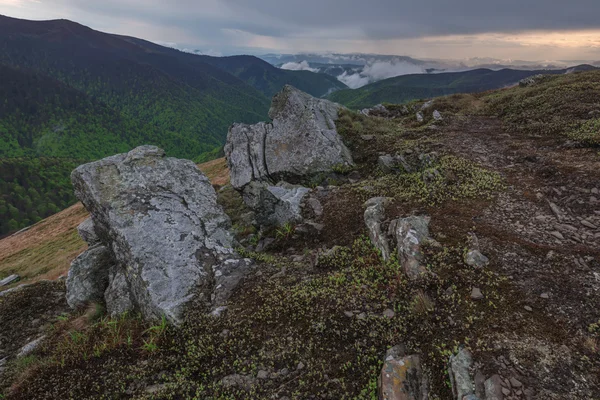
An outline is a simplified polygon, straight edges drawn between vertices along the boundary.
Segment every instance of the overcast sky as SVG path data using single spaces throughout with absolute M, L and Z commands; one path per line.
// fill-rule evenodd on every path
M 228 54 L 234 52 L 262 53 L 269 52 L 355 52 L 406 55 L 424 58 L 444 58 L 491 57 L 503 59 L 544 60 L 600 60 L 600 0 L 422 0 L 418 1 L 398 0 L 110 0 L 0 0 L 0 14 L 26 19 L 46 19 L 67 18 L 99 30 L 129 35 L 181 47 L 199 48 L 207 52 Z

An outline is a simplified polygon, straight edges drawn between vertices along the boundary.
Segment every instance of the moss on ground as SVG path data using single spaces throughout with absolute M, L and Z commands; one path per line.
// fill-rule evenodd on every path
M 563 135 L 588 145 L 600 145 L 600 138 L 597 119 L 600 112 L 600 71 L 589 71 L 558 76 L 551 76 L 536 84 L 528 87 L 519 87 L 493 92 L 484 97 L 485 106 L 483 113 L 489 115 L 496 115 L 502 118 L 510 129 L 536 135 Z
M 469 342 L 478 346 L 470 331 L 503 301 L 496 292 L 501 280 L 490 271 L 475 271 L 462 263 L 463 248 L 428 247 L 426 251 L 428 268 L 433 274 L 418 282 L 407 282 L 396 259 L 385 263 L 366 237 L 361 237 L 350 247 L 340 249 L 320 261 L 318 269 L 308 270 L 306 266 L 275 256 L 275 268 L 263 263 L 259 268 L 263 273 L 249 282 L 224 317 L 217 319 L 192 307 L 181 330 L 146 326 L 135 316 L 94 320 L 90 313 L 57 321 L 47 344 L 31 363 L 18 371 L 21 375 L 8 398 L 110 398 L 121 397 L 167 399 L 189 398 L 240 399 L 264 399 L 276 394 L 296 399 L 315 397 L 342 399 L 374 399 L 383 354 L 389 346 L 403 342 L 412 350 L 423 352 L 433 383 L 435 398 L 446 398 L 449 392 L 444 377 L 447 357 L 459 343 Z M 253 377 L 253 384 L 248 391 L 223 385 L 222 378 L 233 373 Z M 477 303 L 468 297 L 474 284 L 486 292 L 486 301 Z M 255 379 L 259 371 L 267 371 L 268 379 Z M 387 308 L 395 311 L 392 319 L 382 314 Z M 146 393 L 146 387 L 159 385 L 156 393 Z M 285 274 L 268 277 L 280 271 L 284 266 Z

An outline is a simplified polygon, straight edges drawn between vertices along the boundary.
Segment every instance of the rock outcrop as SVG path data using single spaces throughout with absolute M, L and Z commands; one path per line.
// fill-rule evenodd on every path
M 292 185 L 282 182 L 274 186 L 264 182 L 259 182 L 253 181 L 244 188 L 243 195 L 244 203 L 256 212 L 256 222 L 261 226 L 279 226 L 289 222 L 292 223 L 299 223 L 302 219 L 302 214 L 301 205 L 304 198 L 310 190 L 304 187 L 296 185 Z
M 335 123 L 341 106 L 327 100 L 315 98 L 286 84 L 281 92 L 274 96 L 269 114 L 272 123 L 259 123 L 254 125 L 234 124 L 230 129 L 225 147 L 225 152 L 231 176 L 231 183 L 237 189 L 241 189 L 252 181 L 256 181 L 301 183 L 321 173 L 330 171 L 337 166 L 348 166 L 353 164 L 351 154 L 337 133 Z
M 108 269 L 114 264 L 110 251 L 104 246 L 100 244 L 96 244 L 80 255 L 71 263 L 66 282 L 67 290 L 66 298 L 70 307 L 75 308 L 81 307 L 90 302 L 101 302 L 104 297 L 104 293 L 109 282 Z
M 88 243 L 88 245 L 92 246 L 100 242 L 100 241 L 95 231 L 93 220 L 90 218 L 88 218 L 80 224 L 77 229 L 80 236 L 84 241 Z
M 326 100 L 315 98 L 288 85 L 281 92 L 274 96 L 269 114 L 272 123 L 262 122 L 254 125 L 234 124 L 230 129 L 225 147 L 225 152 L 231 176 L 231 185 L 243 193 L 246 204 L 257 213 L 257 224 L 262 225 L 281 225 L 287 222 L 299 222 L 299 205 L 309 190 L 294 185 L 314 183 L 336 168 L 346 168 L 353 165 L 351 154 L 337 133 L 335 123 L 341 106 Z
M 101 243 L 92 247 L 73 263 L 67 282 L 67 296 L 70 305 L 75 306 L 86 300 L 103 296 L 112 314 L 133 308 L 139 311 L 148 319 L 166 317 L 173 323 L 180 323 L 186 305 L 198 297 L 206 306 L 215 307 L 223 304 L 250 267 L 250 260 L 240 258 L 234 251 L 235 241 L 229 230 L 231 223 L 216 200 L 216 194 L 209 181 L 193 162 L 165 157 L 164 151 L 152 146 L 142 146 L 131 151 L 78 167 L 71 175 L 76 195 L 91 214 L 94 230 Z M 83 287 L 91 288 L 82 293 Z

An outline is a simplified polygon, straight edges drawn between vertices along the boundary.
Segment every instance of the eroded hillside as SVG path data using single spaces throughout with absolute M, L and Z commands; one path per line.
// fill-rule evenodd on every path
M 258 263 L 233 297 L 226 313 L 217 319 L 191 306 L 180 329 L 158 323 L 152 326 L 133 314 L 114 319 L 102 315 L 102 305 L 69 314 L 60 295 L 65 290 L 62 282 L 36 284 L 0 296 L 1 319 L 29 334 L 18 337 L 3 322 L 0 335 L 3 351 L 13 350 L 44 333 L 43 344 L 33 353 L 8 360 L 2 385 L 6 398 L 126 398 L 149 399 L 190 398 L 246 399 L 378 398 L 377 383 L 387 350 L 400 344 L 408 354 L 418 354 L 431 399 L 455 399 L 448 372 L 450 357 L 468 348 L 474 360 L 464 368 L 473 396 L 489 400 L 488 379 L 499 399 L 592 399 L 600 397 L 600 182 L 599 167 L 600 72 L 590 72 L 532 80 L 524 87 L 473 95 L 460 95 L 372 109 L 365 115 L 343 110 L 335 124 L 356 165 L 352 169 L 342 165 L 311 188 L 311 195 L 322 206 L 305 211 L 315 225 L 291 224 L 256 232 L 239 193 L 219 180 L 219 201 L 230 215 L 242 247 L 237 251 Z M 376 197 L 384 198 L 378 222 L 382 233 L 396 218 L 429 217 L 429 237 L 420 248 L 425 269 L 418 280 L 408 278 L 402 254 L 394 249 L 387 258 L 372 242 L 365 221 L 365 202 Z M 40 301 L 54 294 L 57 299 L 54 307 L 39 307 Z

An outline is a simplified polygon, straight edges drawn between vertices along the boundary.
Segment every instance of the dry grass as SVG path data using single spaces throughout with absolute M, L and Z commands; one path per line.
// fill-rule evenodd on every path
M 226 162 L 226 158 L 221 158 L 201 164 L 198 165 L 202 172 L 205 173 L 213 185 L 223 186 L 229 183 L 230 179 L 229 172 Z
M 21 276 L 22 280 L 35 281 L 42 279 L 55 279 L 66 273 L 72 260 L 87 248 L 86 243 L 78 237 L 76 228 L 89 215 L 81 204 L 77 204 L 34 225 L 26 231 L 15 234 L 0 241 L 0 276 L 6 276 L 16 272 Z

